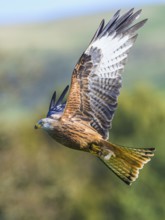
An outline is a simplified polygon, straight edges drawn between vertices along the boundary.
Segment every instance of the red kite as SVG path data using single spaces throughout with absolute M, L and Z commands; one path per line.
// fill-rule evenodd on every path
M 147 20 L 146 19 L 134 24 L 132 23 L 139 17 L 141 10 L 134 12 L 133 8 L 120 17 L 120 11 L 117 11 L 108 23 L 104 26 L 104 19 L 101 23 L 89 45 L 85 52 L 81 56 L 73 71 L 70 89 L 67 102 L 62 102 L 70 86 L 66 87 L 56 103 L 56 92 L 53 94 L 48 113 L 46 118 L 40 120 L 35 126 L 35 128 L 42 128 L 47 131 L 50 136 L 57 141 L 67 147 L 78 150 L 89 152 L 101 159 L 116 175 L 129 185 L 138 178 L 139 169 L 143 168 L 143 165 L 148 162 L 153 155 L 154 148 L 131 148 L 121 146 L 108 142 L 109 134 L 109 130 L 112 125 L 112 121 L 115 111 L 117 108 L 117 101 L 122 83 L 122 75 L 129 52 L 137 37 L 137 30 L 143 26 Z

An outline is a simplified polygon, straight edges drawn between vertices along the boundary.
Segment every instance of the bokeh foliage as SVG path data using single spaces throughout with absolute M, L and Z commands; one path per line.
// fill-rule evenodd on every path
M 145 15 L 151 17 L 151 21 L 141 32 L 136 45 L 131 54 L 124 76 L 124 83 L 119 101 L 119 107 L 115 115 L 110 136 L 111 141 L 125 146 L 140 147 L 156 147 L 155 157 L 141 172 L 138 180 L 130 187 L 125 185 L 96 158 L 89 154 L 68 149 L 58 144 L 42 131 L 37 131 L 33 129 L 35 122 L 46 114 L 48 103 L 54 88 L 61 92 L 64 86 L 69 82 L 72 69 L 76 60 L 82 51 L 82 45 L 86 45 L 91 37 L 85 35 L 91 32 L 90 27 L 95 27 L 94 23 L 96 16 L 55 23 L 26 26 L 0 28 L 0 36 L 5 41 L 6 32 L 6 49 L 4 44 L 0 44 L 0 96 L 1 100 L 0 137 L 0 220 L 46 219 L 80 219 L 84 220 L 117 219 L 136 219 L 146 220 L 165 219 L 165 205 L 164 188 L 165 184 L 164 171 L 165 164 L 164 159 L 165 108 L 164 95 L 165 63 L 164 65 L 165 54 L 161 51 L 165 51 L 165 47 L 163 43 L 165 29 L 162 20 L 162 7 L 144 8 Z M 7 42 L 10 38 L 14 32 L 15 40 Z M 26 30 L 24 39 L 21 34 Z M 65 31 L 69 31 L 67 38 Z M 22 39 L 18 42 L 18 36 Z M 78 31 L 74 28 L 78 26 Z

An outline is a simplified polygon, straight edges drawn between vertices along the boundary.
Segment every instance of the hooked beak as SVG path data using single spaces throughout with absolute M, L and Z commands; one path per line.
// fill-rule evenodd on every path
M 34 129 L 38 129 L 42 127 L 42 124 L 40 122 L 39 120 L 39 122 L 35 124 Z

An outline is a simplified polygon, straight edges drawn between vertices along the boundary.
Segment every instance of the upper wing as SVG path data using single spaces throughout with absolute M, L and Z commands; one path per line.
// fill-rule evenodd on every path
M 80 118 L 83 120 L 89 120 L 90 125 L 101 134 L 103 138 L 107 139 L 112 123 L 113 116 L 117 107 L 117 99 L 122 83 L 121 73 L 123 72 L 124 67 L 130 49 L 133 45 L 137 36 L 136 31 L 145 23 L 147 19 L 139 22 L 132 26 L 132 24 L 139 16 L 141 10 L 134 13 L 132 9 L 120 17 L 120 10 L 115 14 L 106 26 L 104 26 L 104 19 L 101 23 L 90 44 L 79 60 L 73 72 L 72 77 L 71 87 L 65 110 L 62 118 Z
M 51 99 L 50 106 L 49 104 L 49 109 L 47 115 L 47 117 L 56 118 L 62 117 L 61 116 L 64 110 L 66 105 L 66 100 L 64 103 L 63 100 L 64 98 L 67 93 L 67 92 L 69 88 L 68 84 L 65 89 L 63 91 L 57 102 L 56 101 L 56 90 L 54 93 Z

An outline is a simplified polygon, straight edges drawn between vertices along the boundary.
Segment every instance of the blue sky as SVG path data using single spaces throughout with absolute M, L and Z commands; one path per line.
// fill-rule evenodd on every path
M 42 21 L 54 19 L 60 19 L 60 18 L 73 16 L 92 13 L 101 11 L 110 10 L 127 7 L 140 7 L 147 4 L 165 3 L 165 0 L 80 0 L 24 0 L 0 0 L 0 24 L 11 23 L 33 22 L 34 21 Z

